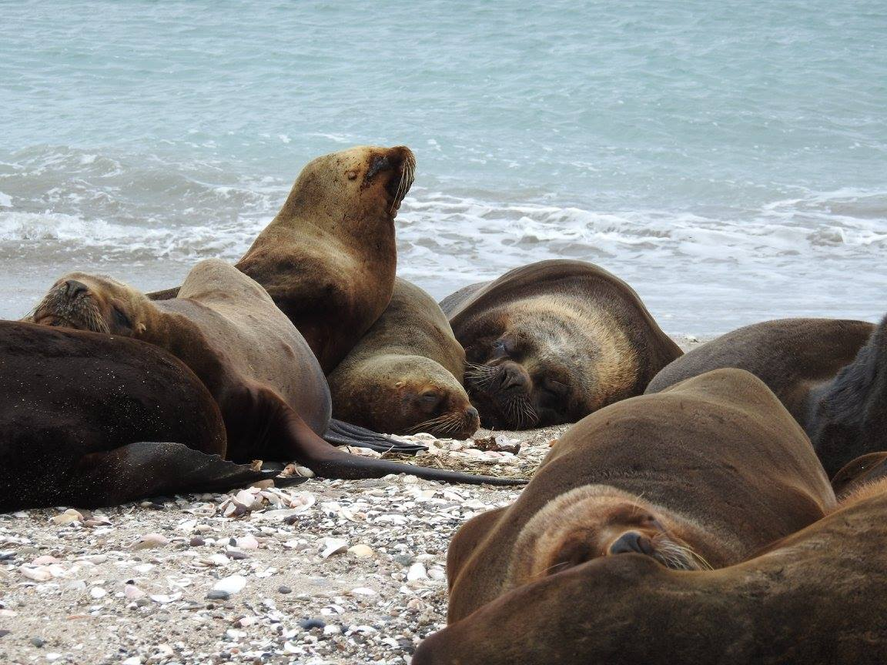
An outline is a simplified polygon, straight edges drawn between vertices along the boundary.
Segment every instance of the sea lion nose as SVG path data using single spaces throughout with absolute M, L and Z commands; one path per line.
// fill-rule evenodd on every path
M 522 368 L 515 363 L 507 363 L 502 365 L 499 373 L 500 385 L 500 391 L 506 391 L 512 389 L 525 388 L 528 383 L 526 375 Z
M 613 555 L 625 553 L 639 553 L 649 555 L 654 552 L 650 539 L 635 531 L 628 531 L 620 536 L 617 540 L 612 543 L 609 548 L 609 554 Z
M 67 295 L 72 298 L 82 293 L 86 293 L 88 291 L 88 287 L 84 284 L 76 280 L 70 279 L 65 282 Z
M 479 413 L 477 409 L 473 406 L 469 406 L 469 407 L 465 409 L 465 418 L 470 421 L 479 422 Z

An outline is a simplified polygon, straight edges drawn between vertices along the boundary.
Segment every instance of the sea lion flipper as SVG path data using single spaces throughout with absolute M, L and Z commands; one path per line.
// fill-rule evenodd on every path
M 84 455 L 73 471 L 71 485 L 64 493 L 67 502 L 82 506 L 114 505 L 144 497 L 185 492 L 222 492 L 251 483 L 274 477 L 274 473 L 253 470 L 248 466 L 226 461 L 216 455 L 209 455 L 178 443 L 158 442 L 137 442 L 108 451 Z M 279 479 L 288 486 L 308 479 Z
M 155 301 L 171 300 L 177 297 L 181 287 L 177 287 L 148 293 L 146 295 L 150 300 Z
M 367 448 L 381 453 L 390 452 L 402 454 L 414 454 L 428 449 L 421 444 L 399 441 L 389 436 L 381 434 L 369 429 L 338 420 L 332 419 L 326 432 L 323 436 L 324 440 L 334 445 L 347 445 Z

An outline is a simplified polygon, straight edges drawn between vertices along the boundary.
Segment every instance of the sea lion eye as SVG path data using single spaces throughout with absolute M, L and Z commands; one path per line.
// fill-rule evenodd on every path
M 440 399 L 437 393 L 429 391 L 422 394 L 421 399 L 424 403 L 429 404 L 433 404 L 437 403 Z
M 503 339 L 499 339 L 494 341 L 492 346 L 493 346 L 494 357 L 502 357 L 510 355 L 513 351 L 513 347 L 507 340 Z
M 131 321 L 127 315 L 120 310 L 117 306 L 112 306 L 112 317 L 115 325 L 129 329 L 133 328 L 132 327 Z
M 347 171 L 345 175 L 350 180 L 355 180 L 358 176 L 359 175 L 357 170 L 351 170 Z

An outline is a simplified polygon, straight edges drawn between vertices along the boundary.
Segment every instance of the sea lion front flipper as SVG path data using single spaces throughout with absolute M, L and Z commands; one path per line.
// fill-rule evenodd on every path
M 270 478 L 281 486 L 298 484 L 308 479 L 296 477 L 275 479 L 276 472 L 254 471 L 248 466 L 226 461 L 216 455 L 209 455 L 178 443 L 156 442 L 138 442 L 105 452 L 85 454 L 71 471 L 68 487 L 60 489 L 60 498 L 67 503 L 86 507 L 114 505 L 144 497 L 179 493 L 220 492 Z
M 347 445 L 368 448 L 381 453 L 392 452 L 402 454 L 414 454 L 428 449 L 421 444 L 399 441 L 389 436 L 378 433 L 372 430 L 339 420 L 332 419 L 326 432 L 322 438 L 333 445 Z
M 171 300 L 177 297 L 181 287 L 177 287 L 148 293 L 146 295 L 150 300 L 155 301 Z

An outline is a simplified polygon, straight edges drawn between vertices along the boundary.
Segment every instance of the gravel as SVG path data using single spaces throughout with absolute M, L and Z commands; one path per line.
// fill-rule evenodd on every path
M 405 475 L 357 481 L 311 479 L 293 489 L 252 488 L 227 494 L 162 497 L 94 511 L 65 506 L 0 515 L 0 663 L 216 664 L 220 663 L 407 664 L 419 640 L 446 625 L 446 551 L 452 535 L 469 517 L 514 501 L 519 488 L 441 484 Z M 566 425 L 527 432 L 477 432 L 485 451 L 475 448 L 472 441 L 437 440 L 427 435 L 408 436 L 431 447 L 410 462 L 499 476 L 530 477 Z

